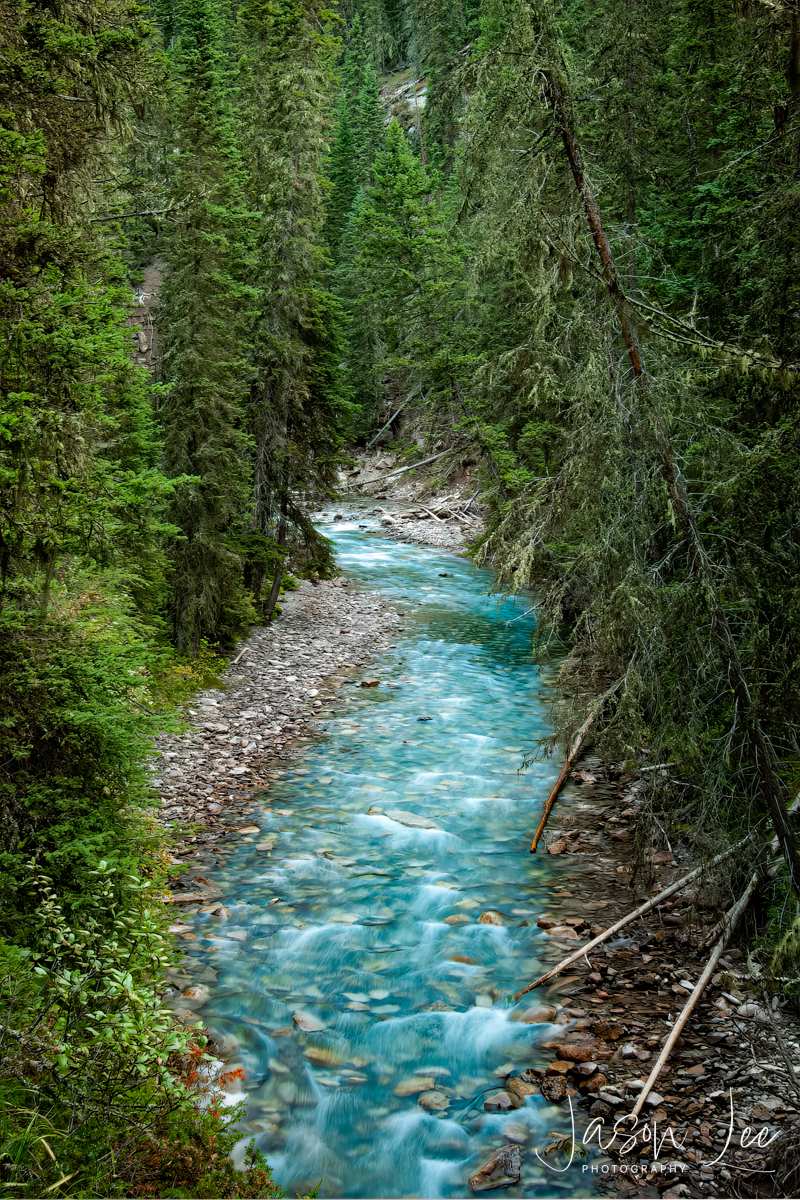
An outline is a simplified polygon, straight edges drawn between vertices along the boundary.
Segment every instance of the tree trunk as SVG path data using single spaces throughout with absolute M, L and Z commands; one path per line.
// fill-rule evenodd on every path
M 649 388 L 631 305 L 621 288 L 615 262 L 592 189 L 586 178 L 581 150 L 576 138 L 574 117 L 564 84 L 566 72 L 555 32 L 550 28 L 550 48 L 553 65 L 546 73 L 548 95 L 552 105 L 555 126 L 563 144 L 575 184 L 600 261 L 603 279 L 623 337 L 637 390 L 649 410 L 664 479 L 674 511 L 690 551 L 690 569 L 701 581 L 711 615 L 714 642 L 736 701 L 738 715 L 746 734 L 754 767 L 761 781 L 763 795 L 790 874 L 794 893 L 800 898 L 800 858 L 795 838 L 786 814 L 787 792 L 779 772 L 779 761 L 757 718 L 746 677 L 727 616 L 720 600 L 712 567 L 700 534 L 677 459 L 659 409 Z M 541 19 L 543 28 L 548 29 L 549 21 L 546 17 Z
M 283 548 L 285 547 L 287 538 L 287 521 L 288 497 L 285 491 L 281 501 L 280 515 L 276 542 L 281 550 L 276 566 L 265 611 L 267 619 L 270 619 L 275 608 L 280 590 L 283 570 L 284 560 Z

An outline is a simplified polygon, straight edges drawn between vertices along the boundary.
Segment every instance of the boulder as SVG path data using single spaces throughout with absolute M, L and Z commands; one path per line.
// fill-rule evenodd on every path
M 478 923 L 499 926 L 504 926 L 504 921 L 498 912 L 491 910 L 487 910 L 478 917 Z
M 579 1085 L 580 1090 L 584 1093 L 592 1094 L 600 1091 L 605 1088 L 608 1081 L 606 1076 L 598 1071 L 594 1071 L 589 1077 L 582 1080 Z M 583 1064 L 586 1066 L 594 1066 L 594 1064 Z
M 468 1182 L 471 1189 L 476 1192 L 511 1186 L 519 1181 L 521 1170 L 521 1153 L 518 1145 L 505 1145 L 498 1150 L 469 1178 Z
M 589 1046 L 585 1045 L 566 1043 L 549 1042 L 545 1044 L 546 1048 L 551 1049 L 557 1054 L 559 1059 L 575 1063 L 587 1062 L 591 1060 L 593 1051 Z
M 507 1091 L 500 1091 L 488 1097 L 484 1102 L 484 1110 L 487 1112 L 507 1112 L 517 1107 Z
M 539 1087 L 518 1077 L 510 1078 L 506 1083 L 506 1091 L 510 1096 L 515 1108 L 519 1108 L 524 1107 L 526 1097 L 539 1094 Z
M 564 1060 L 555 1060 L 553 1063 L 549 1064 L 546 1070 L 546 1075 L 566 1075 L 567 1072 L 572 1069 L 573 1065 L 572 1063 Z
M 400 1097 L 406 1097 L 420 1093 L 423 1093 L 435 1088 L 436 1078 L 432 1076 L 417 1076 L 404 1079 L 394 1088 L 394 1095 Z
M 607 1040 L 616 1041 L 624 1035 L 625 1031 L 624 1027 L 618 1022 L 611 1019 L 602 1019 L 595 1022 L 592 1028 L 594 1035 L 602 1039 Z

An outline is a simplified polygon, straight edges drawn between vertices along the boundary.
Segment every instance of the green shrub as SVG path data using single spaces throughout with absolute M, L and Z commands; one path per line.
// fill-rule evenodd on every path
M 0 1127 L 0 1178 L 13 1196 L 279 1196 L 262 1156 L 251 1146 L 243 1173 L 235 1171 L 229 1154 L 239 1137 L 240 1110 L 222 1105 L 217 1091 L 204 1082 L 198 1067 L 206 1055 L 199 1025 L 190 1030 L 178 1024 L 161 999 L 172 951 L 160 905 L 151 903 L 149 882 L 131 875 L 120 879 L 111 864 L 100 862 L 96 874 L 95 898 L 98 917 L 85 916 L 79 924 L 68 923 L 49 879 L 32 873 L 29 886 L 37 902 L 34 914 L 36 952 L 0 942 L 0 1097 L 3 1115 Z
M 27 616 L 7 614 L 0 617 L 0 692 L 3 696 L 0 737 L 0 934 L 20 944 L 32 944 L 30 892 L 25 885 L 30 858 L 51 878 L 66 912 L 71 915 L 95 904 L 94 870 L 100 858 L 113 859 L 121 870 L 136 871 L 153 839 L 140 815 L 148 802 L 144 759 L 150 737 L 165 723 L 152 710 L 149 669 L 158 658 L 119 609 L 100 617 L 75 613 L 33 621 Z

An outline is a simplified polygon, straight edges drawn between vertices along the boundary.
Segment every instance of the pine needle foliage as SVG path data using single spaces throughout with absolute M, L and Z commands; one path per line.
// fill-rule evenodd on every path
M 312 2 L 288 0 L 277 5 L 248 0 L 239 11 L 246 47 L 241 63 L 241 95 L 249 135 L 245 147 L 249 167 L 251 204 L 258 211 L 253 367 L 249 379 L 248 424 L 254 447 L 253 493 L 248 576 L 254 598 L 269 616 L 275 605 L 291 530 L 299 537 L 314 569 L 328 571 L 331 562 L 328 545 L 304 516 L 301 501 L 310 495 L 329 495 L 336 480 L 351 408 L 340 363 L 343 357 L 343 320 L 337 301 L 322 285 L 327 263 L 322 237 L 325 215 L 322 170 L 330 148 L 330 106 L 333 93 L 333 65 L 340 48 L 331 11 Z M 261 594 L 268 573 L 272 584 L 266 597 Z
M 179 483 L 170 516 L 180 531 L 172 552 L 171 613 L 175 646 L 195 658 L 203 640 L 230 642 L 249 616 L 244 596 L 242 563 L 238 548 L 247 502 L 248 467 L 244 412 L 250 347 L 250 317 L 257 296 L 250 282 L 253 215 L 247 207 L 244 169 L 236 138 L 233 97 L 223 49 L 223 26 L 218 9 L 207 0 L 179 0 L 174 13 L 175 42 L 173 67 L 176 95 L 176 149 L 171 195 L 179 214 L 168 234 L 161 320 L 163 389 L 160 407 L 166 470 Z
M 497 288 L 495 272 L 513 263 L 499 294 L 520 293 L 512 315 L 519 339 L 490 354 L 474 378 L 502 481 L 495 490 L 496 524 L 481 553 L 496 564 L 507 587 L 535 587 L 543 596 L 540 640 L 567 638 L 577 649 L 584 677 L 600 686 L 620 677 L 619 700 L 607 710 L 601 746 L 626 761 L 677 761 L 679 782 L 671 785 L 674 825 L 706 849 L 752 825 L 766 831 L 760 772 L 715 642 L 715 610 L 702 577 L 698 577 L 665 481 L 653 411 L 657 410 L 686 479 L 713 585 L 733 634 L 754 709 L 788 782 L 797 752 L 798 614 L 790 583 L 798 530 L 796 483 L 784 474 L 797 454 L 795 422 L 788 414 L 796 384 L 727 370 L 664 341 L 640 324 L 649 400 L 634 386 L 616 318 L 609 305 L 544 85 L 549 74 L 573 60 L 567 45 L 554 60 L 553 27 L 534 4 L 511 9 L 504 29 L 471 65 L 470 86 L 476 95 L 463 181 L 469 202 L 464 217 L 480 234 L 477 286 Z M 626 268 L 635 306 L 643 263 L 661 264 L 669 287 L 666 248 L 649 245 L 639 225 L 651 194 L 628 158 L 604 157 L 599 147 L 596 175 L 618 262 Z M 578 132 L 594 148 L 593 133 L 620 149 L 632 108 L 646 106 L 646 86 L 657 87 L 657 70 L 640 39 L 626 48 L 636 70 L 623 81 L 629 91 L 614 111 L 607 90 L 601 92 L 605 118 L 612 112 L 617 126 L 590 122 Z M 556 722 L 565 741 L 586 710 L 565 684 Z M 729 291 L 725 318 L 710 304 L 703 310 L 707 328 L 730 328 L 737 297 Z M 640 138 L 661 166 L 669 157 L 646 122 Z M 721 265 L 697 263 L 700 274 L 718 274 Z M 572 66 L 572 88 L 589 86 Z M 679 23 L 679 42 L 691 17 Z M 754 398 L 771 399 L 757 411 Z M 606 43 L 604 65 L 614 62 Z M 731 269 L 741 253 L 732 248 Z

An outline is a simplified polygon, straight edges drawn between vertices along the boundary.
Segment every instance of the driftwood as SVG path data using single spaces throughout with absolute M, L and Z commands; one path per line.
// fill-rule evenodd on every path
M 603 704 L 620 686 L 621 680 L 619 680 L 601 696 L 588 717 L 577 733 L 571 749 L 553 788 L 545 804 L 543 814 L 531 844 L 530 853 L 535 853 L 540 839 L 556 799 L 566 781 L 569 771 L 581 749 L 588 732 Z
M 696 1004 L 712 976 L 730 938 L 738 922 L 749 903 L 752 893 L 752 880 L 743 894 L 725 916 L 723 934 L 716 944 L 705 968 L 674 1025 L 668 1038 L 644 1086 L 630 1115 L 631 1118 L 637 1118 L 656 1080 L 667 1060 Z
M 702 944 L 703 948 L 710 948 L 718 939 L 726 934 L 733 909 L 730 909 L 705 937 Z M 753 874 L 741 899 L 738 903 L 745 902 L 745 907 L 757 889 L 760 881 L 763 877 L 763 872 L 759 870 Z M 782 857 L 778 862 L 783 862 Z
M 437 460 L 446 454 L 451 452 L 453 448 L 450 448 L 437 454 L 399 469 L 394 470 L 388 473 L 383 479 L 387 479 Z
M 611 937 L 626 925 L 643 915 L 700 876 L 705 868 L 702 865 L 676 881 L 632 912 L 626 915 L 580 949 L 574 952 L 549 971 L 516 993 L 511 999 L 515 1003 L 524 995 L 548 981 L 576 962 L 597 946 Z M 750 839 L 744 839 L 728 850 L 714 858 L 708 866 L 713 866 L 727 858 L 747 844 Z
M 416 393 L 416 390 L 408 397 L 390 417 L 386 423 L 367 445 L 366 449 L 369 450 L 386 430 L 391 426 L 394 421 L 410 402 Z
M 545 804 L 542 816 L 531 845 L 530 853 L 535 853 L 540 839 L 556 799 L 562 788 L 572 765 L 582 746 L 588 732 L 596 717 L 596 711 L 593 711 L 579 730 L 554 786 Z
M 435 519 L 438 523 L 445 523 L 442 518 L 439 517 L 429 509 L 425 506 L 420 504 L 418 507 Z

